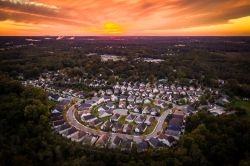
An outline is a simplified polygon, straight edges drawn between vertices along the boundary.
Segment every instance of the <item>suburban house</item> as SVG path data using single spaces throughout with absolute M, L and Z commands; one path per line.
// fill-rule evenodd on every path
M 84 104 L 81 104 L 78 110 L 79 114 L 81 112 L 84 112 L 90 110 L 92 108 L 92 104 L 86 103 L 82 103 Z
M 133 114 L 129 114 L 126 118 L 125 120 L 130 123 L 134 121 L 137 116 Z
M 156 116 L 160 115 L 160 110 L 157 108 L 151 108 L 150 113 L 151 115 Z
M 55 121 L 62 120 L 63 119 L 63 115 L 60 113 L 56 114 L 52 114 L 51 121 Z
M 95 127 L 103 123 L 102 122 L 100 119 L 97 118 L 89 122 L 89 125 L 93 127 Z
M 114 109 L 115 107 L 115 106 L 112 102 L 108 102 L 106 105 L 107 108 L 110 109 Z
M 161 107 L 161 108 L 165 108 L 167 105 L 165 101 L 161 100 L 156 100 L 154 103 L 155 105 Z
M 63 112 L 66 108 L 70 106 L 70 101 L 68 100 L 64 100 L 60 102 L 59 102 L 56 106 L 54 110 L 57 110 L 59 112 Z
M 69 138 L 75 134 L 79 133 L 77 132 L 79 131 L 75 128 L 74 127 L 70 128 L 70 129 L 65 131 L 65 132 L 62 133 L 62 137 L 63 135 L 64 137 Z
M 133 144 L 133 140 L 127 139 L 126 139 L 122 141 L 120 145 L 121 151 L 127 151 L 131 150 Z
M 139 123 L 135 129 L 135 132 L 140 133 L 146 132 L 145 131 L 147 127 L 147 124 L 143 123 L 140 123 L 140 125 Z
M 52 122 L 53 126 L 55 129 L 59 127 L 64 124 L 65 124 L 65 120 L 63 119 L 55 121 Z
M 96 119 L 96 117 L 92 115 L 84 115 L 86 116 L 81 116 L 81 120 L 87 122 L 89 122 L 95 119 Z
M 113 93 L 112 89 L 107 89 L 106 92 L 107 95 L 112 95 Z
M 155 117 L 152 116 L 148 116 L 145 122 L 149 127 L 155 120 Z
M 107 131 L 111 128 L 112 124 L 108 119 L 107 121 L 106 121 L 102 124 L 100 128 L 102 129 L 100 130 Z
M 147 142 L 143 140 L 143 141 L 137 144 L 137 152 L 143 152 L 147 151 L 148 147 L 149 146 Z
M 158 140 L 157 138 L 151 137 L 148 141 L 148 142 L 150 145 L 151 146 L 154 148 L 159 148 L 163 146 L 163 143 Z
M 120 101 L 126 101 L 127 100 L 127 96 L 123 95 L 122 95 L 119 97 Z
M 83 131 L 78 131 L 78 133 L 72 136 L 71 135 L 71 140 L 76 142 L 80 142 L 84 139 L 83 138 L 87 133 Z
M 112 131 L 114 132 L 118 132 L 122 131 L 123 125 L 121 123 L 117 122 L 113 125 Z
M 121 115 L 117 113 L 115 113 L 110 119 L 111 122 L 117 122 L 121 117 Z
M 135 123 L 140 124 L 144 122 L 146 118 L 145 117 L 144 115 L 140 115 L 135 119 Z
M 125 124 L 122 131 L 124 133 L 130 133 L 132 130 L 133 126 L 130 124 Z
M 165 135 L 166 134 L 161 134 L 157 137 L 159 141 L 160 141 L 166 145 L 170 147 L 174 145 L 175 143 L 176 145 L 176 141 L 174 137 Z
M 98 112 L 102 111 L 106 111 L 110 109 L 106 106 L 102 106 L 98 108 Z
M 110 139 L 110 136 L 107 134 L 103 134 L 103 136 L 102 134 L 96 142 L 95 145 L 99 147 L 106 147 Z
M 149 98 L 145 98 L 147 99 L 144 99 L 144 104 L 148 104 L 152 102 L 151 101 Z
M 150 108 L 149 107 L 145 107 L 142 112 L 142 114 L 149 114 L 150 112 Z
M 193 114 L 197 112 L 197 110 L 193 107 L 189 105 L 190 106 L 187 106 L 186 110 L 187 114 Z
M 111 143 L 111 147 L 114 148 L 120 145 L 123 141 L 123 139 L 117 136 L 115 136 L 115 137 Z
M 138 104 L 143 102 L 143 100 L 140 96 L 136 98 L 136 103 Z
M 140 109 L 137 107 L 135 107 L 133 111 L 136 113 L 140 113 Z
M 119 101 L 119 106 L 117 107 L 125 109 L 126 107 L 126 101 L 122 100 Z
M 111 96 L 103 96 L 103 102 L 106 102 L 111 100 Z
M 57 131 L 61 134 L 67 130 L 68 130 L 72 127 L 67 123 L 64 124 L 60 126 L 61 127 L 56 128 L 56 132 Z
M 173 113 L 172 118 L 169 122 L 168 127 L 166 131 L 166 135 L 171 136 L 172 136 L 176 139 L 180 139 L 179 138 L 181 134 L 182 128 L 183 130 L 184 116 L 184 112 L 182 111 L 177 110 Z
M 117 101 L 118 99 L 119 98 L 115 95 L 111 95 L 111 101 Z
M 96 136 L 87 134 L 83 137 L 82 142 L 82 144 L 86 144 L 93 145 L 96 141 L 98 138 L 98 136 Z
M 106 111 L 100 111 L 99 114 L 99 118 L 102 118 L 107 117 L 112 115 L 112 111 L 110 110 Z
M 135 98 L 134 96 L 130 95 L 127 99 L 128 102 L 134 102 Z
M 135 106 L 135 104 L 131 103 L 127 106 L 127 109 L 133 109 Z

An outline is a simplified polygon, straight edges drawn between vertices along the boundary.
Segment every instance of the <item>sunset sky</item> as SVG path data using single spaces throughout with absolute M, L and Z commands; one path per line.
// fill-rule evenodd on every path
M 250 0 L 0 0 L 0 36 L 24 36 L 65 35 L 70 36 L 77 35 L 81 36 L 94 35 L 111 35 L 156 36 L 182 36 L 186 35 L 191 36 L 195 35 L 210 36 L 218 36 L 222 35 L 239 36 L 250 35 Z

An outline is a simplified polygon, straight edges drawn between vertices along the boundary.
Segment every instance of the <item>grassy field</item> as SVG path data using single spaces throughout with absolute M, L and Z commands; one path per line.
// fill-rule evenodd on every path
M 232 101 L 227 107 L 228 110 L 234 110 L 232 109 L 239 110 L 244 110 L 246 112 L 247 118 L 250 118 L 250 101 L 236 100 L 234 101 Z

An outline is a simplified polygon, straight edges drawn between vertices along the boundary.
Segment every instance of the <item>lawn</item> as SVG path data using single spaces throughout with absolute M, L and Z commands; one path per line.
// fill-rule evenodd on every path
M 143 134 L 144 135 L 146 135 L 152 133 L 155 128 L 158 121 L 156 120 L 153 122 L 152 123 L 150 126 L 148 126 L 146 130 Z
M 125 118 L 126 120 L 126 116 L 122 116 L 118 121 L 119 122 L 122 124 L 125 124 L 126 123 Z
M 108 117 L 99 118 L 104 122 L 110 119 L 111 116 L 106 116 Z
M 91 111 L 91 114 L 97 117 L 99 117 L 99 114 L 98 109 L 102 106 L 102 102 L 101 104 L 99 104 L 93 107 Z

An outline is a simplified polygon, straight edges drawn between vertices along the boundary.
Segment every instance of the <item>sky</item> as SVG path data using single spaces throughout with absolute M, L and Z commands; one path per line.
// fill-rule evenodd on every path
M 118 35 L 125 36 L 250 36 L 250 0 L 0 0 L 0 36 L 94 36 L 98 35 L 103 36 L 114 36 Z

